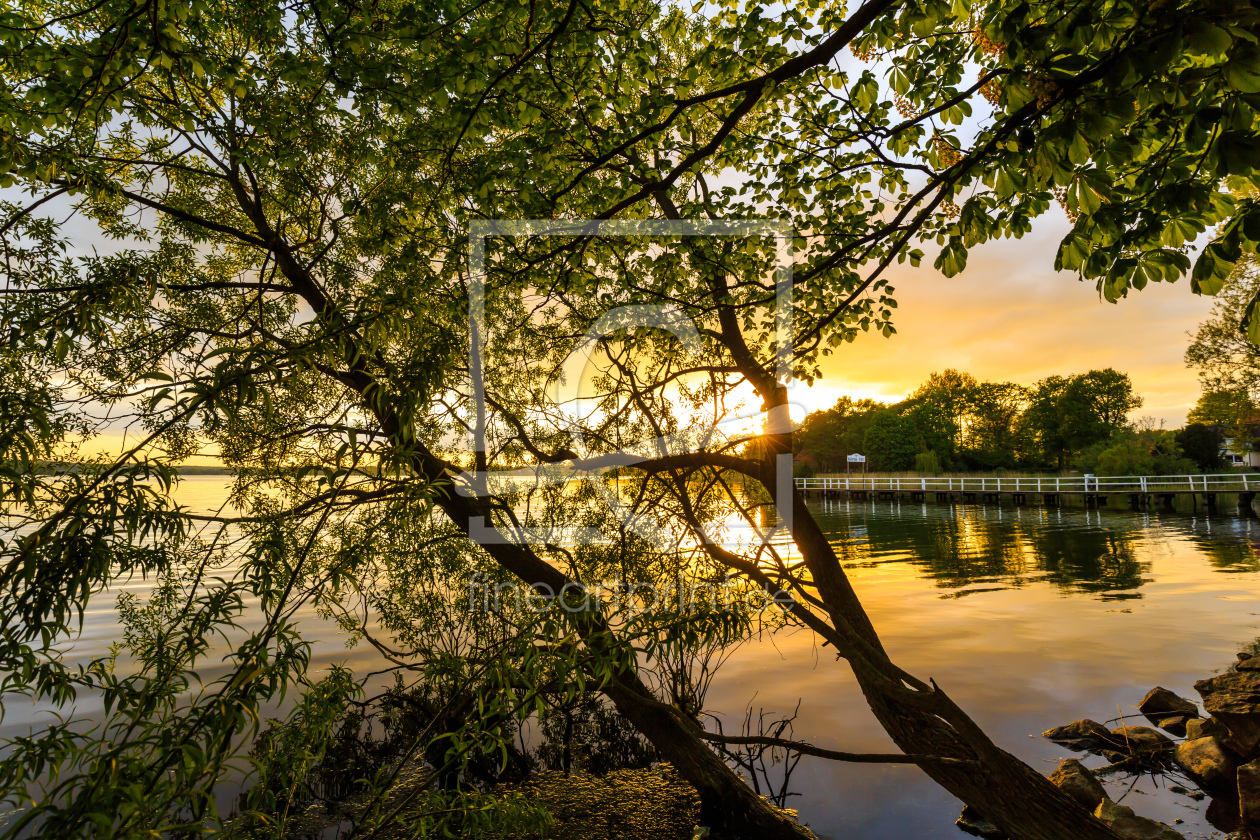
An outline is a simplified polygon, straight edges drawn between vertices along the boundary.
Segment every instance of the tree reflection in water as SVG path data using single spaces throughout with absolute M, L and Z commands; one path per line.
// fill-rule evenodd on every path
M 1158 538 L 1149 527 L 1160 522 L 1159 516 L 1140 513 L 1094 511 L 1077 508 L 1001 508 L 993 505 L 897 504 L 883 503 L 817 502 L 821 523 L 833 536 L 833 542 L 848 567 L 871 567 L 889 563 L 909 563 L 921 576 L 953 591 L 941 597 L 959 597 L 980 592 L 1045 583 L 1076 593 L 1093 594 L 1107 601 L 1142 598 L 1141 588 L 1150 581 L 1150 552 L 1136 550 L 1139 543 Z M 1213 520 L 1172 514 L 1170 521 L 1192 532 L 1192 539 L 1215 568 L 1223 572 L 1260 571 L 1260 527 L 1254 537 L 1246 534 L 1251 522 L 1226 516 Z

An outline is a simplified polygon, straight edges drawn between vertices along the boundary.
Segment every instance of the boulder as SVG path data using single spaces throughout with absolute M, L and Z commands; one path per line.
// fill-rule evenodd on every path
M 1209 798 L 1207 807 L 1203 813 L 1208 822 L 1216 829 L 1227 834 L 1232 834 L 1240 830 L 1241 826 L 1236 795 L 1232 792 L 1227 796 Z
M 1251 834 L 1260 834 L 1260 760 L 1239 767 L 1237 773 L 1237 781 L 1241 823 Z
M 1260 714 L 1235 714 L 1220 712 L 1213 714 L 1226 731 L 1223 737 L 1217 736 L 1224 746 L 1236 755 L 1244 763 L 1260 758 Z
M 1156 721 L 1159 728 L 1176 736 L 1183 737 L 1187 735 L 1187 725 L 1192 719 L 1182 715 L 1164 718 Z
M 1227 790 L 1233 784 L 1233 775 L 1236 765 L 1235 761 L 1223 748 L 1219 741 L 1211 736 L 1181 742 L 1176 749 L 1173 760 L 1192 778 L 1203 787 L 1212 790 Z
M 1199 717 L 1199 710 L 1195 703 L 1163 687 L 1156 687 L 1146 694 L 1138 705 L 1139 711 L 1150 718 L 1164 718 L 1181 715 L 1188 717 Z
M 1007 840 L 1006 835 L 994 824 L 969 805 L 963 807 L 961 815 L 956 822 L 956 826 L 964 832 L 973 836 L 980 837 L 986 840 Z
M 1196 682 L 1194 687 L 1203 698 L 1203 707 L 1214 715 L 1218 712 L 1234 714 L 1254 714 L 1260 707 L 1260 672 L 1250 671 L 1234 671 Z
M 1229 730 L 1213 717 L 1209 717 L 1201 719 L 1193 719 L 1187 722 L 1187 729 L 1186 738 L 1190 740 L 1198 738 L 1212 736 L 1222 743 L 1229 738 Z
M 1088 719 L 1082 719 L 1067 725 L 1046 730 L 1042 733 L 1043 737 L 1074 750 L 1098 749 L 1108 745 L 1112 739 L 1112 735 L 1101 723 Z
M 1089 812 L 1093 812 L 1106 796 L 1105 790 L 1090 771 L 1076 759 L 1067 759 L 1061 762 L 1049 779 L 1053 783 Z
M 1240 661 L 1236 666 L 1236 670 L 1241 672 L 1256 671 L 1260 671 L 1260 657 L 1254 657 Z
M 1138 816 L 1127 806 L 1119 805 L 1108 799 L 1103 799 L 1094 812 L 1094 816 L 1111 827 L 1119 835 L 1126 840 L 1185 840 L 1182 835 L 1165 824 Z
M 1162 733 L 1149 727 L 1139 726 L 1121 726 L 1111 731 L 1110 736 L 1112 743 L 1130 753 L 1136 754 L 1161 752 L 1171 750 L 1174 745 L 1172 740 Z
M 1228 737 L 1221 739 L 1223 745 L 1247 762 L 1260 756 L 1260 671 L 1235 671 L 1197 682 L 1194 687 L 1203 698 L 1204 708 L 1228 730 Z

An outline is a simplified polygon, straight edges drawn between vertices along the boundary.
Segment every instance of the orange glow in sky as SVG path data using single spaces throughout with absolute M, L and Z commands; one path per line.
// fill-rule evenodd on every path
M 918 386 L 931 372 L 953 367 L 985 380 L 1013 381 L 1028 385 L 1051 374 L 1070 374 L 1108 366 L 1129 374 L 1145 404 L 1130 417 L 1150 416 L 1172 428 L 1180 426 L 1201 392 L 1194 372 L 1181 361 L 1191 333 L 1210 311 L 1211 299 L 1192 294 L 1186 278 L 1174 284 L 1154 283 L 1114 305 L 1101 300 L 1091 282 L 1082 283 L 1072 274 L 1054 272 L 1054 255 L 1068 224 L 1057 210 L 1043 218 L 1024 239 L 994 241 L 971 249 L 967 269 L 957 277 L 945 279 L 925 259 L 921 268 L 893 265 L 890 276 L 899 306 L 893 317 L 898 333 L 887 339 L 870 332 L 822 361 L 823 378 L 811 388 L 793 388 L 792 401 L 814 410 L 831 406 L 842 395 L 897 401 Z

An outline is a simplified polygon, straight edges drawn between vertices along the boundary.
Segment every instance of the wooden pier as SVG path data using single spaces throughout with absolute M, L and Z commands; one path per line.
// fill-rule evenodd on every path
M 913 502 L 1009 503 L 1019 506 L 1038 503 L 1049 506 L 1061 505 L 1066 498 L 1079 499 L 1086 507 L 1106 506 L 1109 501 L 1124 502 L 1131 508 L 1173 507 L 1177 497 L 1188 497 L 1196 509 L 1201 502 L 1208 511 L 1215 509 L 1221 496 L 1236 495 L 1240 509 L 1250 511 L 1260 486 L 1260 474 L 1237 473 L 1233 474 L 1165 476 L 1118 476 L 939 478 L 933 477 L 867 477 L 796 478 L 796 485 L 807 498 L 862 500 L 907 500 Z

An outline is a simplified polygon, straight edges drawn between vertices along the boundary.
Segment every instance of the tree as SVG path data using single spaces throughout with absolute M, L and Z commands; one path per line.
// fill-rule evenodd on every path
M 1242 251 L 1256 250 L 1260 209 L 1221 182 L 1255 177 L 1255 9 L 1226 2 L 1133 3 L 945 5 L 871 0 L 858 8 L 719 4 L 699 16 L 648 2 L 430 4 L 57 2 L 14 5 L 3 21 L 0 180 L 32 198 L 5 209 L 0 499 L 21 529 L 0 548 L 0 657 L 9 690 L 64 704 L 79 690 L 104 694 L 104 728 L 56 727 L 0 758 L 6 802 L 27 807 L 9 828 L 62 836 L 131 836 L 215 830 L 214 786 L 266 701 L 309 679 L 295 608 L 315 603 L 427 681 L 457 725 L 418 747 L 429 762 L 414 805 L 453 834 L 477 814 L 508 818 L 513 807 L 462 775 L 470 752 L 492 753 L 511 739 L 511 724 L 567 694 L 600 691 L 700 793 L 705 823 L 730 836 L 801 837 L 805 831 L 754 795 L 705 744 L 715 739 L 648 677 L 680 645 L 748 635 L 749 618 L 695 609 L 656 610 L 644 618 L 556 606 L 561 594 L 621 569 L 658 584 L 687 568 L 784 594 L 782 619 L 809 628 L 846 662 L 901 755 L 862 759 L 913 763 L 1016 840 L 1114 840 L 1116 834 L 988 737 L 942 688 L 902 670 L 891 660 L 832 548 L 790 483 L 786 378 L 815 379 L 818 359 L 864 331 L 893 332 L 888 267 L 939 241 L 936 268 L 952 277 L 980 243 L 1027 232 L 1057 191 L 1074 220 L 1055 265 L 1094 281 L 1108 300 L 1191 270 L 1187 241 L 1216 226 L 1190 277 L 1195 291 L 1213 292 Z M 76 614 L 128 574 L 161 574 L 160 597 L 127 613 L 133 671 L 67 669 L 56 656 Z M 234 470 L 237 513 L 198 517 L 171 502 L 175 466 L 208 445 Z M 728 515 L 763 524 L 733 478 L 762 491 L 791 524 L 792 566 L 774 551 L 735 552 L 703 535 Z M 664 313 L 651 330 L 612 329 L 593 355 L 589 414 L 551 400 L 569 352 L 637 306 Z M 442 599 L 474 574 L 553 595 L 549 611 L 456 609 Z M 771 419 L 761 447 L 691 431 L 733 412 L 746 385 Z M 291 744 L 318 743 L 326 709 L 353 698 L 353 682 L 339 677 L 309 687 Z M 77 448 L 104 406 L 138 433 L 116 457 L 89 458 Z M 791 230 L 695 237 L 660 223 L 740 219 L 755 213 Z M 216 633 L 231 639 L 227 676 L 189 697 Z M 70 209 L 116 244 L 93 252 L 47 214 Z M 579 549 L 549 539 L 577 522 L 599 536 Z M 543 481 L 606 469 L 569 496 Z M 260 821 L 285 812 L 260 784 L 252 806 Z M 474 221 L 540 219 L 540 226 L 490 226 L 470 245 Z M 699 324 L 680 353 L 670 318 Z M 262 628 L 235 623 L 246 603 L 261 604 Z M 498 474 L 536 466 L 541 487 Z M 785 249 L 793 265 L 790 285 L 773 268 Z M 769 314 L 791 286 L 791 319 Z M 628 221 L 615 237 L 587 221 Z M 848 46 L 862 65 L 844 69 L 836 58 Z M 59 781 L 46 789 L 35 774 L 53 765 Z M 368 811 L 369 834 L 390 814 Z
M 1196 369 L 1205 394 L 1245 394 L 1253 401 L 1260 398 L 1260 352 L 1255 338 L 1248 335 L 1243 321 L 1249 304 L 1260 289 L 1260 265 L 1253 254 L 1244 254 L 1230 274 L 1228 280 L 1216 294 L 1209 318 L 1199 326 L 1185 354 L 1186 366 Z M 1199 422 L 1216 423 L 1216 418 L 1199 417 Z M 1214 411 L 1211 407 L 1203 406 L 1207 411 Z
M 882 403 L 869 399 L 854 400 L 847 396 L 840 398 L 832 408 L 813 412 L 807 415 L 799 428 L 793 431 L 794 452 L 807 453 L 822 471 L 844 471 L 848 455 L 864 452 L 863 444 L 866 433 L 877 411 L 885 407 Z
M 1133 393 L 1132 384 L 1127 375 L 1109 368 L 1067 377 L 1053 376 L 1039 382 L 1032 394 L 1024 419 L 1025 428 L 1030 436 L 1035 439 L 1044 457 L 1056 461 L 1062 469 L 1069 459 L 1086 448 L 1105 441 L 1125 425 L 1129 411 L 1141 406 L 1142 398 Z
M 1216 434 L 1227 442 L 1232 451 L 1240 455 L 1245 455 L 1260 443 L 1260 432 L 1257 428 L 1257 408 L 1246 388 L 1239 387 L 1223 391 L 1205 391 L 1200 397 L 1195 407 L 1188 414 L 1186 419 L 1210 425 Z
M 1080 403 L 1099 426 L 1112 430 L 1119 428 L 1127 422 L 1129 412 L 1142 406 L 1143 399 L 1134 393 L 1129 376 L 1110 368 L 1101 370 L 1093 370 L 1072 379 L 1068 386 L 1067 399 Z
M 1184 475 L 1192 473 L 1198 466 L 1183 454 L 1176 433 L 1147 425 L 1122 429 L 1109 438 L 1087 447 L 1077 458 L 1075 465 L 1082 472 L 1109 476 L 1130 475 Z
M 1187 415 L 1187 419 L 1193 423 L 1204 424 L 1219 428 L 1232 428 L 1252 421 L 1257 412 L 1257 408 L 1247 389 L 1241 387 L 1228 390 L 1206 391 L 1201 394 L 1195 406 Z
M 1225 465 L 1220 453 L 1221 440 L 1218 432 L 1201 422 L 1191 422 L 1177 433 L 1177 442 L 1185 456 L 1195 462 L 1201 471 L 1210 471 L 1219 469 Z
M 1015 466 L 1016 462 L 1028 455 L 1029 443 L 1020 420 L 1029 401 L 1029 388 L 1012 382 L 980 382 L 969 392 L 966 414 L 965 448 L 960 456 L 972 466 L 989 469 Z
M 917 454 L 922 451 L 919 442 L 919 432 L 912 418 L 891 409 L 885 409 L 875 413 L 864 440 L 864 450 L 874 469 L 886 471 L 899 471 L 912 469 Z
M 960 442 L 967 416 L 971 396 L 979 384 L 973 375 L 947 368 L 943 373 L 931 373 L 928 379 L 910 395 L 921 404 L 931 404 L 937 407 L 945 422 L 933 424 L 949 433 L 948 450 L 938 453 L 952 457 Z

